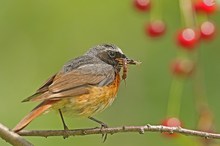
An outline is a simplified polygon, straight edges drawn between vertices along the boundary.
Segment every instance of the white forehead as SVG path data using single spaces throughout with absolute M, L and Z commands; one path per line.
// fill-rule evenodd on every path
M 116 48 L 108 48 L 109 51 L 117 51 L 122 54 L 124 54 L 120 48 L 118 47 L 114 47 Z
M 122 50 L 119 48 L 118 49 L 118 53 L 119 51 L 122 55 L 123 54 Z
M 98 45 L 94 47 L 89 49 L 90 50 L 85 53 L 87 55 L 96 55 L 101 52 L 104 51 L 108 51 L 119 52 L 120 54 L 124 54 L 120 48 L 115 45 L 111 44 L 105 44 L 101 45 Z

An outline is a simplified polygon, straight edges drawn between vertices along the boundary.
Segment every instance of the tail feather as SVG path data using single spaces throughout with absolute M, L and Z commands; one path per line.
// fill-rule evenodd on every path
M 44 102 L 43 102 L 36 107 L 27 115 L 12 129 L 15 132 L 17 132 L 21 130 L 27 126 L 31 121 L 43 113 L 51 107 L 54 101 L 46 101 Z

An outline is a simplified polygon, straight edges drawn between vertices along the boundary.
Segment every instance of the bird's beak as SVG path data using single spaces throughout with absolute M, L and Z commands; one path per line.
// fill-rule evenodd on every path
M 126 64 L 137 65 L 142 63 L 138 61 L 136 61 L 134 60 L 129 58 L 124 55 L 120 58 L 115 59 L 118 61 L 120 65 Z
M 140 61 L 136 61 L 132 59 L 126 58 L 127 64 L 136 65 L 138 65 L 142 63 Z

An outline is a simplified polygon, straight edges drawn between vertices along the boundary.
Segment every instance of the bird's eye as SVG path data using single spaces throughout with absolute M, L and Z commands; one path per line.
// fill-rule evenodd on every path
M 109 50 L 108 54 L 111 58 L 115 58 L 116 56 L 116 52 L 110 51 Z

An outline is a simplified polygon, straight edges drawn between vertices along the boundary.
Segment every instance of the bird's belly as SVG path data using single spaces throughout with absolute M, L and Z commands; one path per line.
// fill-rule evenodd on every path
M 102 111 L 112 104 L 116 96 L 118 89 L 120 81 L 120 77 L 118 76 L 116 80 L 110 85 L 102 87 L 98 87 L 92 86 L 89 88 L 89 94 L 79 95 L 81 96 L 72 97 L 68 98 L 65 104 L 62 105 L 64 105 L 61 109 L 64 114 L 68 116 L 87 117 L 92 116 Z

